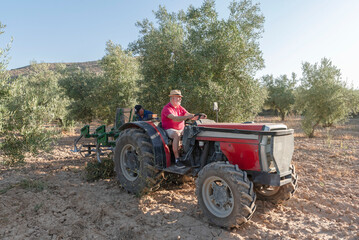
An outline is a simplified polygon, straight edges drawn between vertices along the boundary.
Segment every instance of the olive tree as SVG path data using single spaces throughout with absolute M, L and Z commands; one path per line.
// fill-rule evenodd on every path
M 321 125 L 324 126 L 330 126 L 340 121 L 346 120 L 352 111 L 350 100 L 349 90 L 347 89 L 345 84 L 341 79 L 341 74 L 339 69 L 335 66 L 332 63 L 328 58 L 323 58 L 320 63 L 311 64 L 307 62 L 302 64 L 302 74 L 301 85 L 298 89 L 296 100 L 297 109 L 301 111 L 304 118 L 302 122 L 302 126 L 305 133 L 310 137 L 314 137 L 314 132 L 317 127 Z
M 121 46 L 109 41 L 106 44 L 106 53 L 101 61 L 101 65 L 104 71 L 104 82 L 99 86 L 100 90 L 98 97 L 99 101 L 98 102 L 99 106 L 97 112 L 97 117 L 104 120 L 108 123 L 113 123 L 116 110 L 117 107 L 132 107 L 136 104 L 138 90 L 137 83 L 140 79 L 138 59 L 134 58 L 132 52 L 123 50 Z
M 55 136 L 57 135 L 57 131 L 53 122 L 55 120 L 63 120 L 66 115 L 66 107 L 68 103 L 68 99 L 63 95 L 61 90 L 58 85 L 59 73 L 55 71 L 50 70 L 47 64 L 32 64 L 30 73 L 25 76 L 21 76 L 11 80 L 7 83 L 9 87 L 7 98 L 2 102 L 3 108 L 3 115 L 2 120 L 3 124 L 2 133 L 4 140 L 1 145 L 1 149 L 7 157 L 6 163 L 14 163 L 23 160 L 26 153 L 36 154 L 41 150 L 50 150 Z
M 9 92 L 9 84 L 8 86 L 9 77 L 8 73 L 6 70 L 8 63 L 8 53 L 10 49 L 10 44 L 12 39 L 8 45 L 4 47 L 0 47 L 0 138 L 2 135 L 2 130 L 4 122 L 4 105 L 5 101 L 8 97 Z M 7 25 L 3 25 L 0 21 L 0 37 L 3 33 L 4 35 L 4 30 L 6 26 Z
M 184 95 L 183 104 L 191 112 L 205 111 L 210 117 L 215 117 L 211 107 L 214 101 L 219 102 L 221 110 L 220 119 L 228 121 L 246 120 L 251 119 L 260 111 L 265 98 L 265 92 L 254 78 L 256 71 L 262 68 L 264 64 L 258 41 L 263 30 L 264 17 L 260 13 L 258 4 L 253 5 L 250 1 L 232 2 L 229 7 L 231 13 L 227 19 L 220 19 L 215 9 L 214 1 L 206 0 L 199 9 L 191 6 L 186 11 L 180 11 L 176 13 L 168 13 L 165 7 L 160 7 L 156 14 L 157 26 L 146 19 L 139 23 L 141 38 L 130 46 L 140 57 L 143 79 L 140 85 L 140 101 L 149 104 L 153 111 L 160 112 L 163 106 L 168 100 L 168 95 L 171 89 L 181 89 Z
M 73 120 L 77 122 L 81 122 L 88 123 L 95 119 L 96 119 L 96 113 L 99 105 L 98 102 L 99 102 L 98 97 L 101 84 L 104 80 L 103 75 L 96 75 L 85 70 L 82 70 L 78 68 L 74 69 L 64 69 L 62 72 L 62 76 L 59 81 L 59 85 L 62 87 L 65 94 L 70 100 L 70 104 L 68 106 L 67 118 Z
M 8 64 L 9 59 L 8 56 L 9 51 L 11 47 L 12 39 L 12 37 L 10 41 L 5 47 L 0 47 L 0 76 L 2 80 L 3 80 L 6 73 L 6 68 Z M 2 24 L 0 20 L 0 36 L 5 33 L 4 29 L 6 28 L 6 25 Z
M 63 77 L 60 81 L 60 85 L 64 90 L 66 94 L 71 100 L 69 107 L 69 118 L 83 122 L 90 122 L 95 119 L 102 120 L 109 124 L 114 122 L 116 109 L 118 107 L 133 107 L 135 103 L 137 95 L 137 83 L 140 77 L 139 70 L 139 63 L 137 59 L 133 57 L 131 52 L 123 50 L 121 46 L 109 41 L 106 45 L 106 54 L 100 61 L 103 72 L 96 74 L 80 69 L 66 69 L 63 73 Z
M 286 116 L 293 108 L 295 101 L 295 95 L 294 93 L 297 80 L 296 81 L 296 76 L 293 72 L 291 79 L 286 75 L 282 75 L 274 79 L 273 75 L 267 75 L 262 77 L 262 80 L 268 91 L 268 97 L 266 103 L 270 108 L 279 112 L 282 121 L 284 121 Z
M 359 89 L 350 88 L 348 91 L 348 95 L 351 111 L 352 115 L 357 115 L 359 112 Z

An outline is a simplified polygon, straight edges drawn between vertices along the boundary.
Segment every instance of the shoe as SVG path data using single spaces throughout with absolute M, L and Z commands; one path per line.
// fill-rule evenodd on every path
M 177 161 L 175 165 L 176 167 L 181 169 L 186 167 L 182 161 Z

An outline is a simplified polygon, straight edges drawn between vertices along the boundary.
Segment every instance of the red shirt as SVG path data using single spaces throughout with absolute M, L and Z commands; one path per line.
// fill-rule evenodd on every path
M 180 106 L 175 107 L 169 102 L 168 104 L 163 107 L 161 114 L 162 128 L 166 130 L 166 129 L 170 129 L 170 128 L 178 130 L 183 130 L 184 128 L 184 121 L 178 122 L 171 119 L 167 117 L 167 116 L 171 114 L 175 116 L 185 116 L 186 112 L 187 114 L 188 112 L 186 109 L 179 105 Z

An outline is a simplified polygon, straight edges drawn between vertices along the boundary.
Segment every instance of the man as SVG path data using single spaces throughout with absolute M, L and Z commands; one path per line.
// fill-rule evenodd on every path
M 140 105 L 136 105 L 135 108 L 136 117 L 136 121 L 144 121 L 151 120 L 152 116 L 153 113 L 150 111 L 143 109 L 144 108 Z
M 174 153 L 176 166 L 179 168 L 184 168 L 185 166 L 180 159 L 178 150 L 179 146 L 180 137 L 182 134 L 185 126 L 184 121 L 190 119 L 196 120 L 201 117 L 194 117 L 194 115 L 188 112 L 185 108 L 181 106 L 182 95 L 180 90 L 172 90 L 169 95 L 170 99 L 169 103 L 163 107 L 161 114 L 162 128 L 165 129 L 169 137 L 173 139 L 172 145 L 173 153 Z M 201 118 L 206 118 L 207 116 L 205 115 Z

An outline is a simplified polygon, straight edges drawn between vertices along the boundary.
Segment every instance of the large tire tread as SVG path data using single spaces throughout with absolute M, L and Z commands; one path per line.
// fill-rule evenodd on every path
M 196 194 L 198 199 L 198 203 L 208 221 L 216 225 L 228 228 L 233 228 L 238 227 L 243 224 L 247 222 L 252 216 L 256 209 L 255 200 L 256 202 L 256 195 L 253 189 L 253 184 L 248 178 L 246 172 L 242 171 L 235 166 L 228 163 L 220 162 L 214 162 L 204 167 L 200 172 L 196 181 Z M 232 213 L 228 216 L 224 218 L 217 217 L 210 212 L 207 208 L 202 198 L 202 185 L 206 177 L 210 177 L 212 173 L 219 177 L 225 180 L 230 187 L 232 191 L 235 198 L 235 206 Z
M 291 165 L 290 168 L 292 173 L 291 174 L 292 181 L 289 183 L 285 185 L 281 186 L 277 193 L 271 196 L 267 196 L 261 195 L 260 191 L 256 191 L 258 199 L 265 201 L 268 201 L 274 204 L 280 204 L 292 198 L 294 195 L 298 187 L 298 177 L 296 173 L 294 165 Z
M 120 183 L 128 192 L 133 193 L 139 196 L 143 195 L 149 192 L 159 188 L 161 183 L 163 179 L 163 174 L 160 170 L 155 167 L 154 157 L 152 144 L 149 137 L 143 129 L 135 128 L 129 128 L 131 129 L 126 129 L 120 133 L 116 143 L 115 153 L 114 155 L 115 169 L 117 174 L 117 178 Z M 121 146 L 127 144 L 125 143 L 129 143 L 134 146 L 138 155 L 138 161 L 140 162 L 139 173 L 137 179 L 131 182 L 123 175 L 120 164 L 120 160 Z

